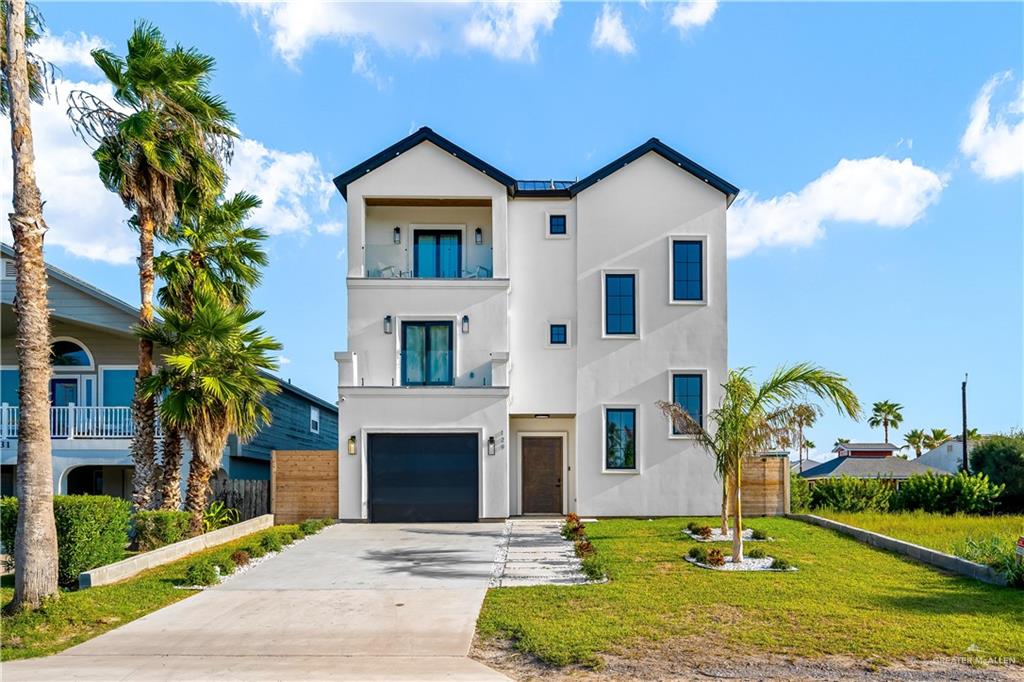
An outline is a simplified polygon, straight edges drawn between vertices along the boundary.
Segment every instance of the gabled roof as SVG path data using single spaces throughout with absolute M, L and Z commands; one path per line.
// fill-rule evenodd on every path
M 859 451 L 867 451 L 894 452 L 900 448 L 890 443 L 843 443 L 836 446 L 832 452 L 839 452 L 840 450 Z
M 423 142 L 430 142 L 505 186 L 510 197 L 572 197 L 621 169 L 649 152 L 654 152 L 723 193 L 730 205 L 741 190 L 654 137 L 581 180 L 517 180 L 484 161 L 427 127 L 423 127 L 398 142 L 334 178 L 334 183 L 343 197 L 347 200 L 347 188 L 349 184 Z
M 947 473 L 931 467 L 926 466 L 915 461 L 910 461 L 897 457 L 889 456 L 875 458 L 839 457 L 805 470 L 798 475 L 804 478 L 810 479 L 825 478 L 838 478 L 844 476 L 859 478 L 905 479 L 914 474 L 923 474 L 929 471 L 937 473 Z

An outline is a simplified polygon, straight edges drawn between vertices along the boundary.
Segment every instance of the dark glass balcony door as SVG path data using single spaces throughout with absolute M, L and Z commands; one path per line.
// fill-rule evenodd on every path
M 402 322 L 402 384 L 408 386 L 441 385 L 452 385 L 454 367 L 453 344 L 453 322 Z
M 462 273 L 462 236 L 460 230 L 414 230 L 414 277 L 431 278 L 460 278 Z

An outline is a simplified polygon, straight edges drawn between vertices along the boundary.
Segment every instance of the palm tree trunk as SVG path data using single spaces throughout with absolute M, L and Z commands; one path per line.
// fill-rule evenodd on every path
M 185 508 L 191 514 L 190 531 L 192 535 L 200 535 L 203 531 L 203 518 L 210 489 L 209 482 L 213 470 L 197 450 L 196 443 L 192 441 L 193 452 L 190 459 Z
M 140 339 L 138 349 L 138 367 L 132 409 L 135 432 L 131 446 L 131 453 L 134 465 L 133 492 L 133 503 L 137 509 L 149 509 L 154 501 L 154 493 L 160 474 L 155 457 L 155 400 L 151 397 L 144 397 L 139 389 L 141 382 L 152 374 L 153 364 L 153 346 L 151 341 Z M 140 235 L 140 256 L 138 261 L 141 299 L 139 322 L 144 325 L 153 320 L 152 297 L 154 278 L 153 262 L 154 240 L 154 221 L 152 216 L 140 211 L 139 217 Z
M 30 111 L 29 80 L 25 42 L 26 0 L 9 0 L 7 21 L 8 77 L 14 170 L 13 187 L 14 210 L 10 219 L 15 248 L 16 282 L 17 351 L 20 381 L 19 392 L 20 408 L 17 462 L 17 493 L 19 505 L 14 551 L 15 571 L 15 593 L 10 607 L 13 611 L 38 608 L 46 598 L 58 596 L 57 542 L 53 506 L 53 479 L 49 405 L 50 333 L 43 242 L 46 226 L 43 219 L 41 197 L 36 181 Z
M 743 558 L 742 521 L 741 495 L 742 460 L 736 463 L 736 470 L 734 473 L 732 482 L 733 498 L 733 527 L 732 550 L 732 562 L 742 562 Z
M 728 534 L 728 516 L 729 494 L 729 476 L 724 474 L 722 484 L 722 496 L 721 509 L 720 530 L 723 537 Z
M 178 510 L 181 503 L 180 478 L 180 470 L 183 456 L 181 432 L 176 428 L 164 424 L 162 443 L 162 475 L 160 485 L 161 510 Z
M 889 426 L 888 421 L 884 420 L 883 421 L 884 437 L 884 441 L 887 445 L 889 442 Z

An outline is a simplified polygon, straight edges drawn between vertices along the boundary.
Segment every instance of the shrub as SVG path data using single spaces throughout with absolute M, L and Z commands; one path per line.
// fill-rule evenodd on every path
M 212 585 L 218 582 L 218 575 L 214 565 L 209 559 L 202 559 L 194 562 L 187 567 L 185 579 L 188 585 L 205 586 Z
M 768 536 L 766 532 L 760 529 L 751 529 L 751 538 L 754 540 L 767 540 Z
M 688 552 L 688 556 L 692 559 L 701 563 L 707 563 L 707 548 L 700 546 L 692 546 Z
M 1024 562 L 1016 556 L 1014 540 L 999 536 L 994 536 L 984 539 L 969 537 L 953 546 L 952 553 L 966 560 L 987 565 L 1003 573 L 1006 577 L 1009 585 L 1017 587 L 1024 587 Z
M 862 479 L 845 476 L 835 479 L 821 479 L 811 486 L 812 509 L 828 508 L 836 511 L 847 512 L 875 511 L 884 512 L 889 510 L 893 489 L 891 482 L 881 479 Z
M 231 554 L 231 559 L 234 564 L 239 567 L 247 565 L 251 560 L 250 554 L 245 550 L 237 550 Z
M 591 580 L 602 580 L 608 575 L 607 567 L 607 563 L 604 557 L 595 553 L 583 559 L 581 563 L 581 569 L 586 576 Z
M 721 550 L 717 548 L 710 548 L 707 553 L 706 564 L 710 566 L 723 566 L 725 563 L 725 557 Z
M 563 538 L 573 540 L 583 537 L 585 533 L 585 525 L 580 520 L 577 514 L 571 513 L 567 515 L 561 531 Z
M 749 551 L 745 555 L 749 558 L 756 559 L 761 559 L 766 557 L 766 551 L 762 548 L 754 548 Z
M 237 509 L 227 507 L 224 502 L 218 500 L 210 503 L 204 512 L 203 519 L 203 529 L 204 533 L 219 529 L 239 522 L 240 515 Z
M 695 532 L 700 538 L 707 539 L 711 538 L 712 534 L 712 529 L 708 526 L 703 526 L 698 528 Z
M 791 472 L 790 508 L 792 513 L 799 513 L 808 511 L 811 507 L 812 502 L 811 487 L 807 480 L 799 476 L 796 472 Z
M 972 471 L 986 474 L 993 484 L 1006 486 L 999 499 L 999 509 L 1004 512 L 1024 512 L 1024 431 L 1011 434 L 991 437 L 975 447 L 970 454 L 970 462 Z
M 135 544 L 140 551 L 149 551 L 159 547 L 186 539 L 189 535 L 190 512 L 181 511 L 137 511 L 134 515 L 132 521 L 134 532 Z
M 778 570 L 789 570 L 793 567 L 791 563 L 785 559 L 781 558 L 774 558 L 770 567 L 771 569 Z
M 686 529 L 690 532 L 696 534 L 699 529 L 702 528 L 700 524 L 694 521 L 690 521 L 686 526 Z
M 938 474 L 930 471 L 924 474 L 915 474 L 902 483 L 900 488 L 892 500 L 893 509 L 910 511 L 919 509 L 924 511 L 948 514 L 957 513 L 973 513 L 992 512 L 995 508 L 997 499 L 1004 490 L 1004 485 L 994 485 L 984 473 L 970 474 L 960 471 L 956 475 Z
M 79 573 L 123 559 L 129 536 L 130 505 L 126 500 L 102 495 L 62 495 L 54 497 L 54 512 L 58 546 L 58 581 L 63 586 L 77 586 Z M 0 529 L 0 541 L 8 553 L 13 554 L 18 512 L 17 498 L 4 498 L 0 510 L 3 525 Z
M 266 555 L 267 551 L 261 543 L 257 542 L 249 545 L 243 548 L 250 556 L 252 558 L 259 558 Z
M 261 539 L 260 544 L 266 552 L 278 552 L 282 550 L 283 545 L 279 534 L 272 532 L 266 535 Z
M 224 557 L 215 563 L 216 568 L 221 576 L 231 575 L 236 570 L 236 565 L 231 557 Z
M 324 526 L 323 520 L 317 519 L 308 519 L 298 524 L 298 529 L 304 536 L 314 534 L 320 531 Z
M 590 556 L 596 553 L 596 550 L 589 540 L 584 538 L 576 541 L 574 545 L 575 551 L 578 557 L 583 558 Z

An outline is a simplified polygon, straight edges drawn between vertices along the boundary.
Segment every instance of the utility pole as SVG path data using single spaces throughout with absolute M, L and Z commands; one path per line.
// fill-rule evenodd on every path
M 962 384 L 962 467 L 963 471 L 968 472 L 969 468 L 968 457 L 968 440 L 967 411 L 967 382 L 968 376 L 966 372 Z

